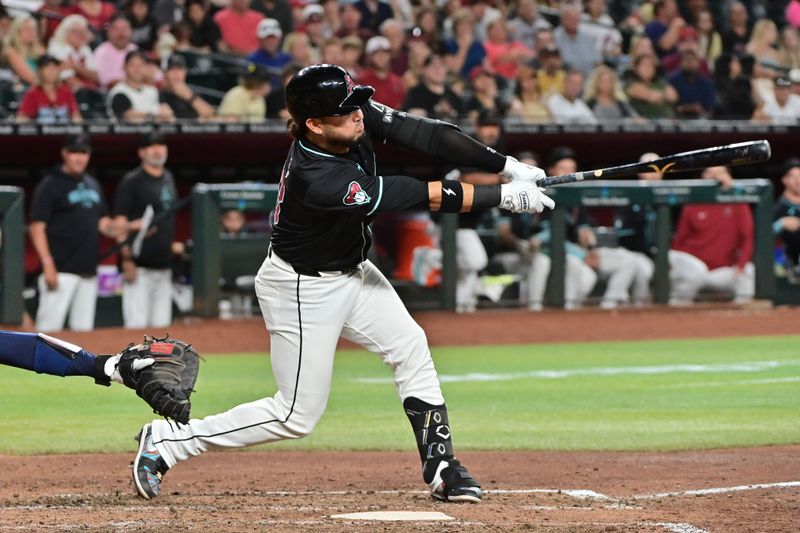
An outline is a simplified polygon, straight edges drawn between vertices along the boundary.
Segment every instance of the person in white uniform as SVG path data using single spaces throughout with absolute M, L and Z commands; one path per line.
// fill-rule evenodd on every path
M 271 362 L 278 389 L 276 395 L 240 405 L 227 411 L 178 426 L 159 419 L 142 427 L 132 473 L 139 496 L 149 499 L 158 494 L 163 474 L 180 462 L 210 449 L 235 448 L 307 436 L 324 414 L 330 390 L 336 346 L 341 335 L 378 354 L 394 374 L 395 383 L 417 443 L 424 478 L 433 497 L 448 501 L 479 501 L 483 495 L 479 484 L 455 456 L 445 402 L 423 330 L 417 325 L 386 278 L 366 257 L 372 241 L 370 223 L 381 212 L 420 208 L 453 213 L 501 206 L 515 212 L 538 212 L 555 205 L 535 184 L 545 173 L 485 147 L 450 124 L 397 111 L 371 100 L 373 88 L 357 85 L 343 68 L 332 65 L 311 65 L 294 76 L 286 86 L 287 107 L 291 115 L 290 131 L 294 139 L 283 167 L 269 250 L 255 281 L 256 292 L 271 341 Z M 392 143 L 453 162 L 505 175 L 511 182 L 500 185 L 474 185 L 451 180 L 430 182 L 406 176 L 380 175 L 377 168 L 372 141 Z

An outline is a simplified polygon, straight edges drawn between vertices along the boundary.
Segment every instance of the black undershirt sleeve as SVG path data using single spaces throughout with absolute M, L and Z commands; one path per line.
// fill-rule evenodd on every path
M 398 111 L 376 102 L 372 101 L 362 107 L 367 125 L 372 135 L 384 142 L 390 142 L 399 146 L 434 156 L 461 167 L 474 167 L 486 172 L 498 173 L 504 168 L 506 160 L 505 156 L 486 146 L 460 131 L 455 125 L 445 122 Z

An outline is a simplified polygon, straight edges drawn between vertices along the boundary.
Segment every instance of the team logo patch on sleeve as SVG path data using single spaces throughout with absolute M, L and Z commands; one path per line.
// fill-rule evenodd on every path
M 371 197 L 363 190 L 359 183 L 355 181 L 351 181 L 348 186 L 348 190 L 343 199 L 343 203 L 348 206 L 355 205 L 362 205 L 367 204 L 371 201 Z

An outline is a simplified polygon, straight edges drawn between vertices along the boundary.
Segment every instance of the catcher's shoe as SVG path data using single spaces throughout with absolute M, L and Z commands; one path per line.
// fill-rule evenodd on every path
M 445 501 L 458 502 L 462 501 L 480 503 L 483 493 L 479 484 L 471 475 L 467 469 L 455 458 L 441 459 L 432 472 L 432 476 L 427 464 L 425 470 L 424 477 L 430 488 L 433 497 Z
M 133 479 L 138 495 L 145 499 L 153 499 L 158 495 L 162 476 L 167 472 L 168 467 L 153 443 L 152 433 L 150 424 L 146 424 L 142 429 L 136 439 L 139 444 L 137 454 L 132 465 L 132 471 Z

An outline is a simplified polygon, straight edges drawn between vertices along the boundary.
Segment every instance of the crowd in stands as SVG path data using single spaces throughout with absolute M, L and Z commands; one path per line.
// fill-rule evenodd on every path
M 0 7 L 0 111 L 5 118 L 52 123 L 104 118 L 126 121 L 191 119 L 253 121 L 287 117 L 282 98 L 282 86 L 298 68 L 323 61 L 344 66 L 357 81 L 376 87 L 376 99 L 388 105 L 444 119 L 475 117 L 482 110 L 494 111 L 502 117 L 529 123 L 585 123 L 624 119 L 642 122 L 662 118 L 701 118 L 796 122 L 800 116 L 800 5 L 799 1 L 615 0 L 553 1 L 515 0 L 237 0 L 44 0 L 33 13 Z

